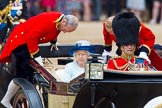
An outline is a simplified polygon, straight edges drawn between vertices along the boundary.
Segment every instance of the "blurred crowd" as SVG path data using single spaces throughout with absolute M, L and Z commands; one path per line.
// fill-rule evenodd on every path
M 61 12 L 65 14 L 72 14 L 78 17 L 80 20 L 85 21 L 100 21 L 105 19 L 106 18 L 116 14 L 116 13 L 124 11 L 129 11 L 134 12 L 137 17 L 138 17 L 140 21 L 147 22 L 148 22 L 151 24 L 155 24 L 159 23 L 162 24 L 162 0 L 28 0 L 28 2 L 27 6 L 29 10 L 30 14 L 30 16 L 33 16 L 42 12 L 49 11 L 57 11 Z

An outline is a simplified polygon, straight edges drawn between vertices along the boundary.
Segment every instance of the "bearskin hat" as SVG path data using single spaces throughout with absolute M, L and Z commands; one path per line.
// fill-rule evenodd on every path
M 120 13 L 115 16 L 113 20 L 112 25 L 113 31 L 116 38 L 116 41 L 117 45 L 122 45 L 133 44 L 137 44 L 139 41 L 139 37 L 140 23 L 136 16 L 131 12 L 123 12 L 125 13 Z

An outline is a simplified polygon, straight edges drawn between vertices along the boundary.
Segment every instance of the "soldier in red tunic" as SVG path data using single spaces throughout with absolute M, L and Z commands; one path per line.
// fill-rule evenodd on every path
M 132 70 L 132 71 L 136 70 L 140 71 L 140 70 L 144 71 L 148 70 L 149 66 L 148 61 L 142 58 L 140 58 L 134 55 L 134 53 L 136 49 L 136 47 L 139 42 L 138 31 L 139 33 L 140 27 L 140 23 L 136 17 L 131 13 L 123 13 L 125 14 L 120 14 L 120 15 L 115 17 L 112 24 L 114 33 L 116 37 L 116 43 L 119 48 L 120 48 L 121 52 L 121 56 L 117 57 L 118 58 L 113 58 L 109 59 L 107 66 L 108 69 L 119 70 L 125 71 L 129 71 Z
M 144 24 L 140 23 L 140 29 L 138 33 L 139 41 L 137 45 L 137 50 L 135 51 L 135 55 L 139 56 L 140 57 L 144 58 L 149 62 L 155 67 L 157 68 L 155 69 L 162 70 L 162 58 L 161 60 L 159 56 L 153 49 L 153 48 L 155 41 L 155 36 L 150 29 L 145 26 Z M 103 32 L 105 45 L 105 49 L 102 55 L 105 61 L 106 64 L 107 60 L 107 56 L 111 56 L 112 45 L 112 41 L 115 41 L 116 43 L 116 37 L 114 35 L 112 28 L 112 22 L 115 16 L 111 16 L 113 17 L 110 17 L 103 22 Z M 118 49 L 117 53 L 120 55 L 120 51 Z M 160 63 L 158 64 L 157 65 L 157 60 Z M 131 14 L 130 12 L 126 12 L 126 13 L 130 13 Z M 119 15 L 121 14 L 123 13 L 119 13 Z M 120 28 L 122 28 L 121 26 Z
M 11 61 L 11 54 L 15 55 L 16 61 L 16 76 L 14 77 L 19 77 L 26 78 L 27 76 L 28 75 L 33 73 L 29 68 L 28 64 L 29 60 L 33 58 L 41 65 L 43 65 L 43 63 L 41 57 L 39 53 L 39 44 L 49 42 L 55 41 L 55 40 L 60 33 L 61 31 L 65 33 L 66 32 L 71 32 L 75 30 L 77 28 L 78 24 L 78 18 L 72 15 L 65 15 L 61 13 L 57 12 L 45 12 L 33 17 L 32 17 L 25 22 L 15 27 L 15 28 L 11 33 L 4 47 L 0 56 L 0 62 L 2 63 Z M 12 108 L 10 101 L 13 96 L 17 91 L 19 88 L 12 80 L 9 85 L 8 88 L 6 95 L 4 97 L 1 102 L 4 106 L 8 108 Z

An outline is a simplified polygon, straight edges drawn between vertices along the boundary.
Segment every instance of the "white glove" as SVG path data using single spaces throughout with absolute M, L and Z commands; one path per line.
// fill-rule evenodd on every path
M 107 63 L 107 56 L 111 56 L 111 53 L 105 50 L 104 51 L 102 54 L 103 59 L 104 63 Z
M 15 13 L 19 16 L 23 13 L 21 12 L 23 11 L 19 10 Z
M 43 61 L 40 55 L 39 57 L 33 58 L 42 66 L 44 66 Z
M 146 59 L 150 65 L 151 62 L 146 53 L 144 52 L 140 52 L 139 57 Z
M 59 50 L 57 44 L 58 43 L 54 44 L 51 44 L 51 46 L 50 51 L 57 50 Z

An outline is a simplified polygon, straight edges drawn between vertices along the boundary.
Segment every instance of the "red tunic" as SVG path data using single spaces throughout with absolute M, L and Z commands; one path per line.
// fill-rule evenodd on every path
M 127 65 L 128 61 L 120 57 L 118 58 L 114 58 L 109 60 L 107 65 L 107 69 L 120 70 L 124 71 L 128 71 L 128 69 Z M 145 68 L 143 67 L 148 68 L 148 62 L 145 60 L 141 60 L 143 61 L 139 63 L 135 63 L 139 60 L 136 60 L 139 58 L 132 58 L 129 62 L 133 63 L 131 64 L 136 64 L 136 67 L 134 68 Z
M 111 46 L 112 45 L 112 41 L 115 41 L 116 43 L 116 39 L 114 35 L 109 33 L 110 32 L 107 32 L 105 25 L 105 23 L 103 23 L 103 28 L 104 42 L 105 46 Z
M 23 44 L 27 44 L 28 49 L 31 55 L 31 57 L 40 50 L 39 49 L 39 44 L 49 42 L 55 40 L 60 32 L 57 28 L 56 25 L 57 22 L 55 21 L 63 14 L 56 12 L 45 12 L 47 13 L 42 13 L 38 15 L 31 18 L 25 22 L 15 27 L 15 28 L 12 33 L 11 33 L 5 46 L 0 56 L 0 62 L 8 62 L 10 61 L 10 57 L 13 50 L 19 46 Z

